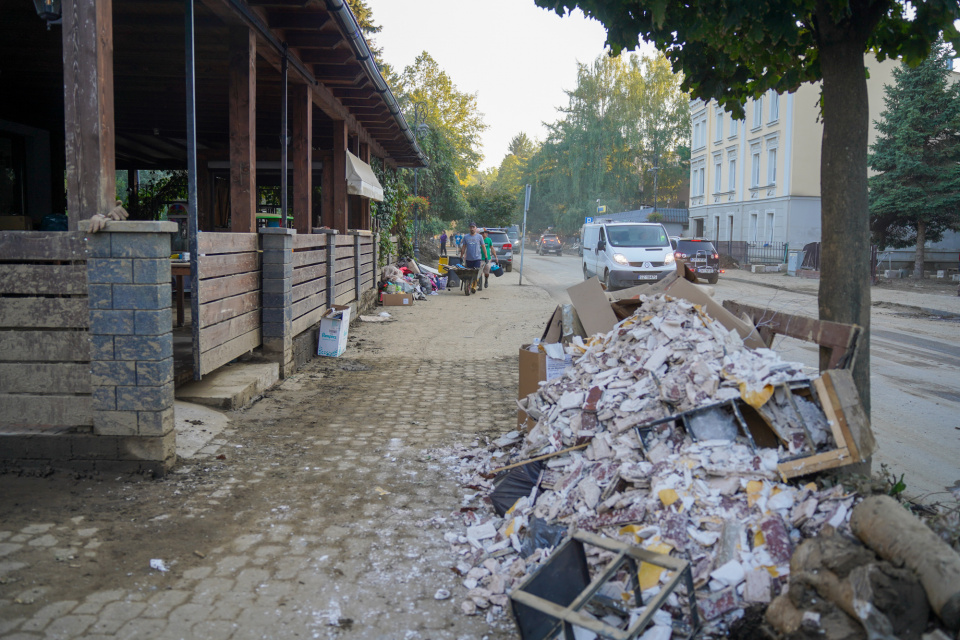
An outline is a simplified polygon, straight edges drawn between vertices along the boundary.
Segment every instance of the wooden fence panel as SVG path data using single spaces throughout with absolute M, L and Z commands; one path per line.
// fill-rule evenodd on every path
M 0 433 L 14 433 L 20 426 L 53 431 L 71 427 L 92 425 L 89 319 L 86 263 L 88 252 L 85 234 L 74 232 L 49 232 L 3 231 L 0 235 Z
M 199 284 L 197 294 L 200 311 L 197 321 L 199 328 L 199 367 L 201 376 L 207 374 L 260 345 L 262 317 L 261 304 L 261 277 L 258 234 L 226 233 L 201 233 L 198 237 L 198 262 Z
M 293 302 L 291 335 L 296 336 L 319 322 L 323 312 L 327 309 L 328 268 L 327 263 L 327 246 L 329 234 L 305 234 L 296 236 L 294 240 L 294 268 L 292 298 Z

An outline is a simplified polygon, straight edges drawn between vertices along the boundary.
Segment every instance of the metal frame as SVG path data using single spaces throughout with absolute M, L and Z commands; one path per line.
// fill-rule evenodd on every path
M 587 544 L 618 553 L 615 557 L 568 606 L 562 606 L 526 591 L 537 577 L 553 560 L 549 560 L 511 593 L 510 597 L 514 602 L 530 608 L 556 620 L 550 631 L 539 638 L 524 637 L 523 640 L 539 640 L 554 639 L 561 630 L 566 640 L 574 640 L 573 625 L 592 631 L 601 637 L 613 640 L 632 640 L 638 637 L 650 623 L 655 613 L 683 580 L 689 599 L 691 631 L 689 638 L 693 638 L 700 630 L 700 619 L 689 562 L 583 531 L 576 531 L 554 551 L 552 558 L 560 557 L 562 551 L 571 545 Z M 648 604 L 645 612 L 627 629 L 619 629 L 581 613 L 581 609 L 597 597 L 601 587 L 610 580 L 626 565 L 633 576 L 636 606 L 643 606 L 639 585 L 636 581 L 638 562 L 646 562 L 675 573 Z M 517 615 L 517 609 L 515 605 L 513 614 Z

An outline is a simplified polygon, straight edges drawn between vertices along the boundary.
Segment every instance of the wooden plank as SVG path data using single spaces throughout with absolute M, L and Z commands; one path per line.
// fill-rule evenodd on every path
M 871 429 L 870 422 L 863 409 L 859 394 L 853 381 L 852 374 L 849 370 L 832 370 L 824 372 L 821 379 L 824 380 L 830 403 L 833 407 L 837 416 L 840 428 L 852 456 L 858 460 L 863 460 L 872 455 L 876 448 L 876 443 Z M 821 403 L 826 401 L 821 397 Z
M 260 310 L 260 291 L 254 291 L 200 305 L 200 328 L 210 326 L 241 315 L 256 309 Z
M 321 263 L 326 263 L 326 249 L 319 249 L 319 250 L 295 252 L 293 258 L 294 269 L 301 268 L 309 265 Z
M 8 261 L 86 260 L 88 256 L 85 234 L 74 232 L 0 231 L 0 260 Z
M 349 246 L 337 247 L 335 250 L 335 258 L 338 262 L 343 259 L 352 259 L 354 255 L 354 249 L 353 244 Z
M 88 395 L 57 395 L 11 394 L 0 394 L 0 424 L 5 425 L 62 426 L 85 426 L 93 424 L 92 398 Z
M 249 252 L 255 252 L 259 250 L 258 239 L 258 234 L 254 233 L 205 232 L 199 232 L 198 237 L 198 251 L 202 254 L 215 254 Z
M 300 285 L 297 285 L 292 288 L 292 299 L 294 302 L 299 301 L 311 296 L 318 295 L 326 290 L 326 278 L 312 280 Z
M 63 298 L 43 298 L 23 297 L 21 298 L 0 298 L 0 328 L 87 328 L 89 324 L 89 310 L 87 297 Z
M 214 325 L 205 327 L 200 330 L 199 344 L 201 353 L 206 352 L 215 347 L 227 342 L 236 336 L 247 333 L 261 326 L 261 310 L 254 310 L 247 313 Z
M 90 361 L 90 337 L 87 331 L 18 330 L 18 331 L 0 331 L 0 362 L 67 362 Z
M 344 293 L 340 294 L 335 297 L 335 304 L 340 305 L 345 305 L 352 302 L 356 299 L 354 293 L 353 287 L 353 283 L 349 283 L 349 285 L 346 285 L 346 289 Z
M 201 304 L 216 300 L 234 296 L 260 289 L 260 271 L 235 275 L 199 281 L 199 299 Z
M 334 237 L 336 238 L 335 243 L 337 247 L 344 246 L 348 246 L 353 247 L 355 242 L 354 235 L 338 235 Z
M 313 234 L 311 233 L 299 234 L 294 237 L 294 251 L 318 247 L 325 247 L 327 234 Z
M 291 312 L 292 317 L 294 320 L 298 319 L 304 315 L 309 313 L 315 309 L 326 305 L 326 291 L 324 290 L 323 295 L 313 296 L 304 299 L 292 305 Z
M 7 393 L 35 393 L 40 390 L 48 394 L 62 394 L 91 393 L 90 365 L 86 363 L 41 363 L 20 362 L 16 363 L 0 363 L 0 389 Z
M 327 308 L 325 303 L 319 307 L 303 315 L 292 322 L 292 335 L 297 336 L 318 323 Z
M 293 285 L 295 286 L 311 280 L 325 278 L 327 269 L 326 261 L 322 263 L 294 269 L 293 280 Z
M 343 283 L 350 281 L 354 278 L 355 271 L 352 267 L 339 271 L 336 273 L 335 282 L 338 286 Z
M 82 295 L 87 293 L 86 264 L 61 265 L 51 264 L 44 265 L 30 264 L 0 264 L 0 294 L 25 294 L 40 295 L 51 294 Z M 1 250 L 0 255 L 7 257 Z
M 200 362 L 201 376 L 213 371 L 234 359 L 258 347 L 261 343 L 260 327 L 235 338 L 200 355 Z
M 254 252 L 246 252 L 242 253 L 205 255 L 199 256 L 199 262 L 198 266 L 200 279 L 205 279 L 249 272 L 258 271 L 260 267 L 258 254 Z
M 848 446 L 843 432 L 840 427 L 840 419 L 837 415 L 836 411 L 837 407 L 829 401 L 829 395 L 824 381 L 822 377 L 813 380 L 820 402 L 821 407 L 828 421 L 834 441 L 838 449 Z
M 853 462 L 846 447 L 778 464 L 778 470 L 784 478 L 788 479 L 842 466 Z

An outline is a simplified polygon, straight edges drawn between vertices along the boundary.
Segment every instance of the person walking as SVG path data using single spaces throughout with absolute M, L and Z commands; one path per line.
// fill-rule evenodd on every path
M 469 226 L 469 234 L 464 236 L 460 244 L 460 254 L 461 260 L 466 268 L 471 269 L 481 269 L 483 262 L 483 250 L 484 244 L 482 236 L 477 233 L 477 223 L 471 222 Z M 472 292 L 476 291 L 478 279 L 480 278 L 478 270 L 478 275 L 469 285 Z
M 447 257 L 447 243 L 448 237 L 444 229 L 441 234 L 439 238 L 440 246 L 440 257 Z
M 458 233 L 455 234 L 454 238 L 456 246 L 458 253 L 462 244 L 462 234 L 458 232 Z
M 482 235 L 484 244 L 482 248 L 483 266 L 483 286 L 480 288 L 489 288 L 489 276 L 491 272 L 491 268 L 493 261 L 497 259 L 496 253 L 486 228 L 483 228 Z

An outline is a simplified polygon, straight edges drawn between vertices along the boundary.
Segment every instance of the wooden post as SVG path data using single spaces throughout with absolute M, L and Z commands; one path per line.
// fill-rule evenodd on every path
M 369 198 L 361 198 L 361 204 L 360 223 L 358 228 L 365 230 L 372 230 L 371 211 L 371 202 Z M 366 143 L 361 143 L 359 149 L 359 155 L 360 159 L 369 165 L 371 160 L 370 145 Z
M 306 84 L 297 84 L 292 87 L 293 117 L 292 133 L 293 173 L 293 193 L 294 226 L 299 234 L 311 234 L 312 226 L 312 100 L 310 89 Z
M 207 157 L 203 154 L 198 154 L 197 161 L 197 194 L 198 222 L 200 231 L 213 231 L 215 226 L 212 196 L 212 189 Z
M 235 27 L 230 29 L 229 42 L 230 51 L 229 70 L 229 117 L 231 230 L 236 232 L 256 233 L 256 37 L 253 31 L 245 27 Z
M 358 302 L 361 300 L 362 290 L 361 252 L 361 233 L 354 231 L 354 274 L 355 298 Z
M 323 163 L 321 177 L 321 225 L 330 228 L 334 228 L 333 201 L 333 178 L 334 172 L 332 156 L 324 158 Z
M 346 121 L 333 121 L 333 172 L 332 181 L 333 227 L 340 233 L 346 233 L 348 226 L 348 218 L 346 184 L 346 155 L 348 139 L 348 126 Z
M 65 0 L 62 5 L 63 23 L 62 27 L 64 90 L 65 143 L 68 222 L 70 230 L 77 230 L 80 221 L 99 213 L 105 214 L 114 207 L 116 195 L 115 173 L 112 0 Z

